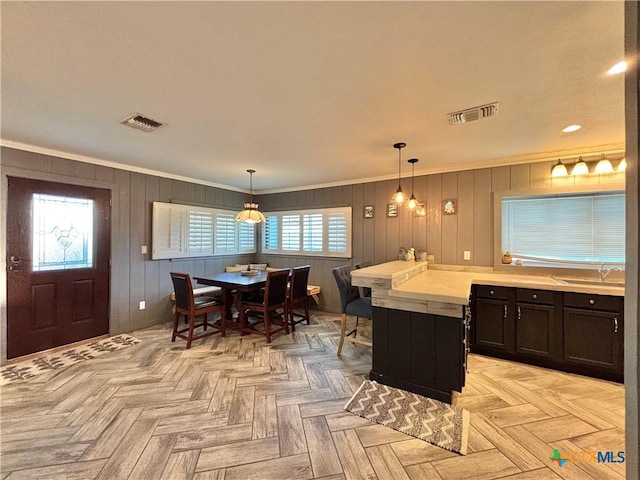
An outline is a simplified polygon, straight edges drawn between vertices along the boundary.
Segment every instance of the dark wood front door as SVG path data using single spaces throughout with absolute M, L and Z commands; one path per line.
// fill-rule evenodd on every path
M 8 177 L 7 229 L 7 357 L 12 358 L 106 334 L 109 327 L 110 190 L 27 179 Z

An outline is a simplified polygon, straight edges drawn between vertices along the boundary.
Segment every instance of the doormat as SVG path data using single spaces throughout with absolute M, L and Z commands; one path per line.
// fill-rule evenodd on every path
M 469 411 L 435 400 L 369 380 L 365 380 L 358 390 L 343 408 L 347 411 L 375 423 L 385 426 L 448 450 L 465 455 L 467 451 L 467 447 L 469 427 Z
M 91 359 L 109 352 L 115 351 L 131 345 L 139 344 L 141 340 L 126 334 L 119 335 L 84 345 L 76 346 L 69 349 L 56 352 L 49 355 L 13 364 L 0 368 L 0 386 L 28 379 L 37 375 L 54 370 L 64 368 L 84 360 Z

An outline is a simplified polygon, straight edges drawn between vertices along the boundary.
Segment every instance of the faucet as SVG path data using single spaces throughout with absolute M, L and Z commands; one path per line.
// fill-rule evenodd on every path
M 612 272 L 616 271 L 620 272 L 624 272 L 623 268 L 615 267 L 605 269 L 605 265 L 606 264 L 602 263 L 598 271 L 598 276 L 600 281 L 604 281 L 608 275 Z

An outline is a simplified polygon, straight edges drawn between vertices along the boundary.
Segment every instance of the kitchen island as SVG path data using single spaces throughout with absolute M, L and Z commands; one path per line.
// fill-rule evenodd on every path
M 467 355 L 470 349 L 471 307 L 469 303 L 473 285 L 509 287 L 527 293 L 541 291 L 575 294 L 593 294 L 597 300 L 624 296 L 624 287 L 583 283 L 569 283 L 545 276 L 496 273 L 490 268 L 429 265 L 423 262 L 392 261 L 363 269 L 351 271 L 353 285 L 372 288 L 373 322 L 373 362 L 370 378 L 378 382 L 451 403 L 455 392 L 461 392 L 465 382 Z M 571 358 L 570 351 L 576 348 L 568 344 L 556 347 L 556 359 L 552 362 L 545 358 L 539 344 L 530 345 L 527 361 L 561 369 L 566 360 L 575 364 L 601 363 L 609 355 L 617 355 L 612 348 L 600 353 L 593 361 L 581 352 Z M 619 324 L 621 315 L 607 315 L 606 321 L 611 323 L 612 334 L 622 337 L 623 326 Z M 510 319 L 526 321 L 526 316 L 513 317 L 512 309 L 507 311 L 508 315 L 500 315 L 498 320 Z M 560 334 L 563 328 L 570 328 L 568 323 L 555 322 Z M 516 356 L 503 357 L 521 361 Z

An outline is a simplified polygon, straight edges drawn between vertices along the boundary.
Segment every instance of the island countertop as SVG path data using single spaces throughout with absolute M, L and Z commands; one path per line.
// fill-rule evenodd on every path
M 549 276 L 509 274 L 492 272 L 488 269 L 479 268 L 473 271 L 465 271 L 462 267 L 428 266 L 423 262 L 393 261 L 351 272 L 354 285 L 381 289 L 386 288 L 385 297 L 410 300 L 417 302 L 434 302 L 457 305 L 467 305 L 472 284 L 541 289 L 559 291 L 605 295 L 624 296 L 624 286 L 598 285 L 564 283 Z M 374 304 L 376 303 L 374 291 Z

